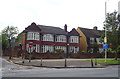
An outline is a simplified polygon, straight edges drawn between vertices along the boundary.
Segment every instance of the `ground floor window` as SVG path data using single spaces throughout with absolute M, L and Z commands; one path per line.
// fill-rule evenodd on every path
M 34 44 L 34 47 L 33 44 L 31 48 L 29 48 L 29 43 L 28 45 L 27 43 L 26 48 L 29 53 L 34 51 L 33 50 L 35 50 L 35 52 L 38 52 L 39 54 L 40 50 L 40 45 L 38 44 Z
M 70 46 L 69 48 L 70 52 L 75 53 L 77 53 L 79 51 L 79 47 L 77 46 Z
M 55 51 L 54 50 L 53 46 L 47 45 L 43 45 L 42 48 L 42 53 L 46 53 L 47 51 L 51 52 Z
M 55 46 L 55 51 L 56 49 L 55 53 L 57 53 L 57 50 L 59 52 L 63 50 L 65 54 L 66 50 L 66 46 Z

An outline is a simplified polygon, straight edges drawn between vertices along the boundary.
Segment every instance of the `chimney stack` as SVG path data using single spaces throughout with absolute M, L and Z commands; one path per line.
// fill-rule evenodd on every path
M 96 30 L 97 30 L 97 26 L 94 26 L 93 29 Z
M 64 29 L 67 33 L 67 24 L 65 24 Z

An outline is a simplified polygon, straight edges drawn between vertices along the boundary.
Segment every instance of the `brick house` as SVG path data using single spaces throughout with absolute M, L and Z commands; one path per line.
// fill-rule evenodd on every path
M 100 41 L 101 33 L 103 31 L 97 30 L 97 29 L 96 25 L 94 28 L 93 26 L 93 29 L 84 28 L 80 27 L 77 28 L 77 32 L 79 33 L 81 37 L 80 38 L 80 50 L 83 51 L 88 52 L 86 51 L 93 50 L 93 47 L 92 49 L 91 44 L 97 43 L 99 46 L 99 52 L 103 51 L 102 46 L 103 48 L 102 44 L 103 46 L 103 42 Z
M 72 51 L 74 53 L 78 53 L 76 52 L 80 51 L 79 44 L 80 46 L 79 42 L 80 44 L 79 39 L 80 39 L 79 34 L 75 29 L 72 29 L 69 33 L 67 30 L 67 26 L 65 23 L 64 29 L 62 29 L 58 27 L 49 26 L 41 25 L 35 25 L 37 24 L 33 22 L 33 23 L 26 28 L 25 29 L 22 33 L 23 37 L 22 35 L 22 43 L 23 49 L 29 51 L 27 52 L 32 52 L 34 49 L 37 54 L 38 54 L 50 52 L 51 53 L 58 53 L 54 50 L 60 49 L 63 50 L 64 53 L 68 53 Z

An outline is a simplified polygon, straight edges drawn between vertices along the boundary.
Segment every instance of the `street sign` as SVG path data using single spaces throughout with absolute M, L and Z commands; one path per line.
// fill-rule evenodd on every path
M 107 37 L 104 37 L 104 42 L 107 43 Z
M 32 44 L 29 44 L 29 48 L 32 48 Z
M 103 47 L 103 49 L 107 49 L 108 48 L 108 44 L 104 44 Z

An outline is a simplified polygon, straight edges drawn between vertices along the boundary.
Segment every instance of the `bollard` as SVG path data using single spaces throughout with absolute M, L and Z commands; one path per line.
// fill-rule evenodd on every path
M 40 66 L 42 67 L 42 59 L 41 57 L 41 62 Z
M 24 64 L 24 57 L 22 63 Z
M 65 57 L 65 66 L 63 67 L 67 67 L 67 59 Z
M 94 67 L 92 57 L 91 59 L 91 67 Z
M 24 64 L 24 61 L 21 62 Z
M 29 64 L 31 61 L 31 52 L 29 55 Z

